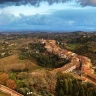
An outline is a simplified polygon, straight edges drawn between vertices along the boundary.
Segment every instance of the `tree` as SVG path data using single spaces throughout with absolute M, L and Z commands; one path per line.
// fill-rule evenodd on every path
M 65 94 L 67 95 L 68 93 L 68 79 L 65 79 L 64 82 L 64 88 L 63 89 Z
M 10 73 L 9 78 L 16 81 L 16 73 Z
M 16 89 L 16 84 L 14 80 L 9 79 L 7 82 L 6 86 L 12 89 Z
M 59 92 L 60 93 L 56 96 L 64 96 L 64 91 L 61 89 Z
M 0 84 L 6 84 L 7 81 L 9 77 L 8 74 L 4 73 L 0 75 Z
M 72 85 L 73 87 L 72 80 L 70 78 L 68 84 L 69 88 L 69 92 L 67 93 L 72 94 Z
M 84 87 L 83 85 L 79 86 L 81 87 L 79 91 L 79 96 L 85 96 Z
M 82 82 L 82 81 L 75 78 L 70 74 L 66 73 L 64 74 L 60 73 L 62 74 L 59 73 L 57 78 L 56 89 L 56 96 L 65 96 L 63 95 L 68 96 L 90 96 L 91 93 L 91 96 L 96 96 L 93 94 L 96 94 L 96 92 L 93 90 L 96 90 L 96 86 L 94 89 L 92 86 L 93 85 L 89 85 L 86 83 L 87 84 L 83 83 Z M 87 90 L 90 89 L 89 87 L 88 89 L 88 87 L 88 86 L 92 88 L 91 89 L 91 91 Z

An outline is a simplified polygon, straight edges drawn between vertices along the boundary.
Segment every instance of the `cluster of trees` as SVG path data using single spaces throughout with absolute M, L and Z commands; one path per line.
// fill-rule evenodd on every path
M 94 42 L 92 46 L 92 42 L 89 43 L 84 45 L 82 45 L 77 47 L 74 51 L 74 52 L 78 54 L 83 55 L 90 58 L 91 59 L 93 64 L 96 65 L 96 57 L 95 59 L 96 55 L 96 42 L 94 45 Z M 90 46 L 91 46 L 91 47 L 90 48 Z
M 25 96 L 26 96 L 28 92 L 32 92 L 33 94 L 33 96 L 39 96 L 37 95 L 46 96 L 96 96 L 96 86 L 92 84 L 88 83 L 85 83 L 80 80 L 81 79 L 76 79 L 72 74 L 68 73 L 59 73 L 55 74 L 48 71 L 46 71 L 42 73 L 41 71 L 40 75 L 39 73 L 34 73 L 39 75 L 37 75 L 31 74 L 26 72 L 12 73 L 7 74 L 5 73 L 0 73 L 0 84 L 3 84 L 12 89 L 14 89 L 18 92 L 24 95 Z
M 44 46 L 46 45 L 44 44 L 42 44 L 39 42 L 35 43 L 30 43 L 28 44 L 29 50 L 24 48 L 21 48 L 20 51 L 19 57 L 21 60 L 25 59 L 29 59 L 30 58 L 30 54 L 31 52 L 36 54 L 37 53 L 44 53 L 46 50 Z
M 58 57 L 60 56 L 53 54 L 45 53 L 41 53 L 27 52 L 29 53 L 25 53 L 23 56 L 23 57 L 26 56 L 24 57 L 30 60 L 35 59 L 38 65 L 46 68 L 57 68 L 61 67 L 70 62 L 70 60 L 68 59 L 63 59 Z
M 29 47 L 31 51 L 32 50 L 36 52 L 37 51 L 41 53 L 44 53 L 46 50 L 44 46 L 46 45 L 44 44 L 42 44 L 39 42 L 35 43 L 29 43 Z
M 18 73 L 11 73 L 4 75 L 5 73 L 2 74 L 2 80 L 0 77 L 0 83 L 3 84 L 12 89 L 14 89 L 18 92 L 24 95 L 24 96 L 28 96 L 27 95 L 28 92 L 32 92 L 32 95 L 35 96 L 39 96 L 37 95 L 44 96 L 54 96 L 55 89 L 56 79 L 56 75 L 53 74 L 49 72 L 41 73 L 37 75 L 32 74 L 25 72 L 20 72 Z
M 10 79 L 9 75 L 5 73 L 0 73 L 0 84 L 6 85 L 8 87 L 12 89 L 16 89 L 16 82 L 14 80 Z
M 24 60 L 24 59 L 28 59 L 29 56 L 27 52 L 25 52 L 21 51 L 19 54 L 19 59 Z
M 38 53 L 40 54 L 31 54 L 32 57 L 36 59 L 39 65 L 43 67 L 56 68 L 61 67 L 67 63 L 71 61 L 68 60 L 59 58 L 58 55 L 50 54 L 52 55 L 46 54 Z
M 63 59 L 59 58 L 59 56 L 54 54 L 49 54 L 46 50 L 44 46 L 45 46 L 45 44 L 37 43 L 30 43 L 29 46 L 30 50 L 26 50 L 22 49 L 20 55 L 19 54 L 20 59 L 30 59 L 28 60 L 32 61 L 32 59 L 36 60 L 37 64 L 40 66 L 48 68 L 57 68 L 61 67 L 67 63 L 71 62 L 69 61 L 71 60 Z
M 32 91 L 30 86 L 30 89 L 29 86 L 29 82 L 26 80 L 25 80 L 27 77 L 27 73 L 25 72 L 21 72 L 19 73 L 10 73 L 8 74 L 4 73 L 0 73 L 0 84 L 2 84 L 12 89 L 17 91 L 26 96 L 26 93 Z
M 56 90 L 56 96 L 96 96 L 96 86 L 92 85 L 94 84 L 87 83 L 83 83 L 82 81 L 75 78 L 73 77 L 75 76 L 71 76 L 73 75 L 66 73 L 68 74 L 59 74 L 57 79 Z

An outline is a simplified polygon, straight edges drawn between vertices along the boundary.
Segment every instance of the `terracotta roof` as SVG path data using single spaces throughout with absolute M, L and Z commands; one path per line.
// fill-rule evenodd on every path
M 89 76 L 96 79 L 96 75 L 94 74 L 88 73 L 88 77 Z
M 67 64 L 60 68 L 55 69 L 54 71 L 65 71 L 73 67 L 73 66 L 77 66 L 74 64 L 68 63 L 70 64 Z

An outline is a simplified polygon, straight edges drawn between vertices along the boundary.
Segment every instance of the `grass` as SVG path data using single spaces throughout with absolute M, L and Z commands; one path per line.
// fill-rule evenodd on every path
M 13 54 L 17 54 L 18 55 L 13 55 L 3 58 L 0 59 L 0 71 L 6 71 L 7 72 L 13 69 L 16 69 L 21 70 L 25 68 L 28 68 L 30 72 L 31 71 L 39 69 L 42 69 L 42 67 L 38 66 L 37 63 L 32 61 L 32 62 L 29 60 L 20 60 L 18 56 L 19 50 L 18 49 L 22 47 L 22 46 L 30 43 L 34 41 L 32 39 L 28 39 L 22 38 L 23 39 L 11 40 L 7 41 L 10 43 L 8 44 L 17 44 L 17 46 L 16 47 L 12 46 L 8 46 L 7 48 L 9 49 L 3 49 L 5 50 L 1 49 L 0 49 L 1 51 L 1 53 L 6 51 L 7 50 L 11 51 Z M 4 46 L 2 46 L 0 45 L 0 48 Z
M 13 55 L 11 56 L 10 56 L 0 59 L 0 71 L 4 71 L 3 70 L 8 72 L 9 71 L 13 69 L 20 70 L 27 68 L 30 70 L 28 71 L 33 71 L 34 70 L 42 68 L 35 63 L 37 62 L 32 62 L 28 60 L 24 59 L 26 60 L 20 60 L 18 56 L 19 55 Z
M 80 45 L 78 44 L 68 44 L 67 48 L 70 50 L 74 50 Z
M 0 91 L 0 96 L 11 96 L 11 95 L 4 93 Z

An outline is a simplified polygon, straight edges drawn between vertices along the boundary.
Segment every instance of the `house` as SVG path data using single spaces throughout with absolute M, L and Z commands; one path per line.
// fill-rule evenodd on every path
M 45 44 L 46 42 L 47 41 L 43 39 L 39 41 L 42 43 L 40 44 Z
M 66 73 L 71 72 L 76 69 L 76 65 L 70 64 L 66 64 L 68 65 L 65 65 L 63 69 L 63 73 Z
M 66 54 L 68 51 L 64 50 L 60 50 L 58 53 L 58 56 L 61 58 L 69 59 L 68 58 Z
M 67 57 L 64 53 L 60 53 L 59 56 L 60 58 L 64 58 L 67 59 Z
M 81 69 L 82 73 L 87 73 L 85 72 L 93 73 L 94 72 L 93 69 L 91 69 L 92 64 L 90 59 L 84 56 L 80 56 L 80 59 L 82 63 L 82 68 Z
M 71 56 L 75 56 L 77 54 L 73 53 L 72 52 Z
M 4 56 L 5 54 L 6 53 L 1 53 L 1 56 Z

